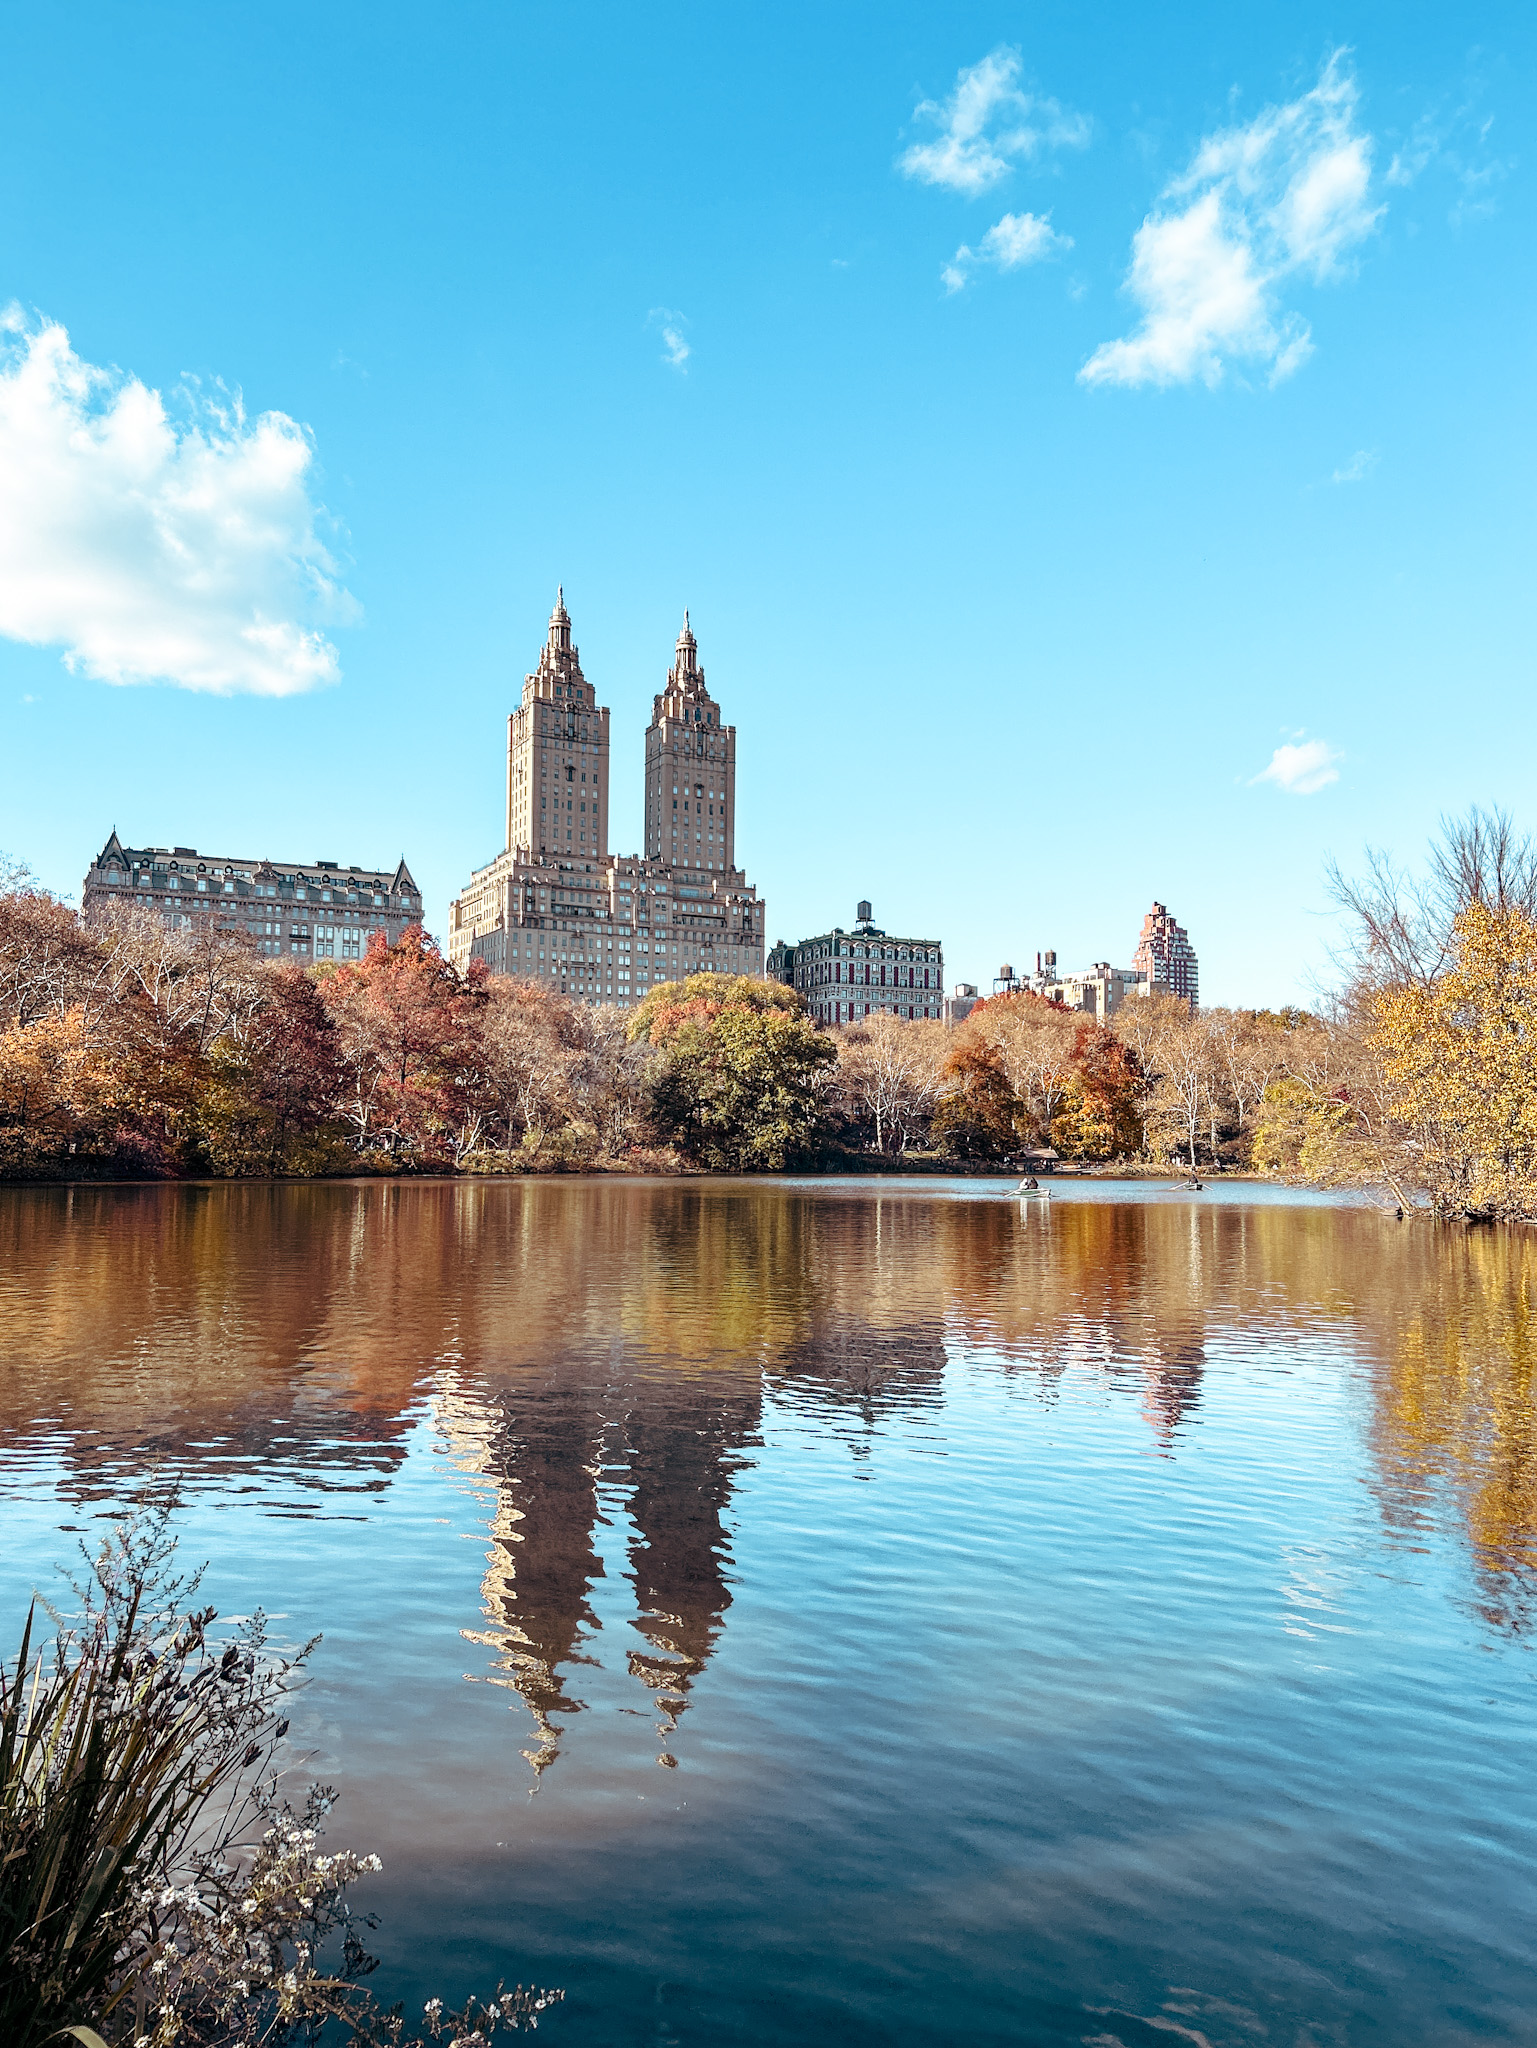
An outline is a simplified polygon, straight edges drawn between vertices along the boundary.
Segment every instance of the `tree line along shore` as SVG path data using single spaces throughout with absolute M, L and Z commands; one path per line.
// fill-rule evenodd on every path
M 245 936 L 207 923 L 181 931 L 132 908 L 94 925 L 13 868 L 0 892 L 0 1175 L 13 1179 L 585 1171 L 750 1171 L 1137 1162 L 1374 1187 L 1402 1209 L 1507 1222 L 1537 1217 L 1537 857 L 1499 813 L 1445 826 L 1425 880 L 1413 883 L 1375 859 L 1363 883 L 1330 877 L 1352 933 L 1337 990 L 1311 1010 L 1202 1009 L 1162 997 L 1130 1001 L 1104 1026 L 1026 991 L 990 999 L 956 1027 L 883 1015 L 829 1030 L 812 1022 L 799 993 L 778 983 L 705 972 L 652 988 L 636 1011 L 591 1006 L 531 981 L 454 970 L 419 927 L 351 962 L 304 967 L 265 960 Z

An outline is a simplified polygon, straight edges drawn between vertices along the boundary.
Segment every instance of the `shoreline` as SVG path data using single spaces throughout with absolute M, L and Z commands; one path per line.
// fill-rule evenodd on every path
M 347 1185 L 485 1184 L 522 1181 L 617 1180 L 704 1182 L 725 1181 L 923 1179 L 1018 1181 L 1025 1169 L 959 1162 L 872 1160 L 867 1163 L 841 1162 L 835 1166 L 807 1165 L 757 1173 L 684 1168 L 661 1171 L 626 1167 L 539 1168 L 501 1173 L 456 1172 L 452 1170 L 315 1174 L 144 1176 L 75 1174 L 0 1177 L 0 1190 L 59 1187 L 113 1188 L 117 1187 L 192 1188 Z M 1188 1169 L 1134 1162 L 1065 1166 L 1036 1176 L 1043 1187 L 1082 1182 L 1188 1181 Z M 1201 1168 L 1202 1184 L 1309 1188 L 1311 1184 L 1246 1171 Z

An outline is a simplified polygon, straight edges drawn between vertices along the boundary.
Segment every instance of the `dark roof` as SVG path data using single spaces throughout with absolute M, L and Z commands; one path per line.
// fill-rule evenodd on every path
M 190 866 L 208 871 L 241 870 L 258 877 L 302 879 L 338 885 L 367 886 L 395 892 L 420 893 L 403 857 L 393 872 L 386 865 L 366 866 L 328 861 L 293 862 L 274 861 L 266 857 L 198 855 L 198 849 L 185 846 L 126 848 L 114 829 L 93 866 L 128 868 L 139 864 Z

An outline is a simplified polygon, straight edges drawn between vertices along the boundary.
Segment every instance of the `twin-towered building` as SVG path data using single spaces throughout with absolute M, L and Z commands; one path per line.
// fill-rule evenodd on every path
M 664 689 L 656 695 L 645 739 L 645 852 L 621 857 L 609 853 L 609 714 L 584 676 L 561 591 L 535 671 L 525 677 L 521 701 L 508 719 L 506 845 L 493 861 L 474 873 L 451 907 L 447 952 L 462 973 L 478 957 L 492 972 L 531 978 L 588 1002 L 631 1006 L 650 985 L 706 969 L 759 976 L 763 968 L 763 905 L 735 862 L 736 736 L 707 687 L 687 613 Z

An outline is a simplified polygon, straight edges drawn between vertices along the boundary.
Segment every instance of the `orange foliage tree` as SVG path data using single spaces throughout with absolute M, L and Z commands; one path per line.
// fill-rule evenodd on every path
M 430 1165 L 451 1164 L 473 1145 L 476 1060 L 473 1023 L 483 1001 L 484 972 L 464 982 L 419 925 L 408 928 L 393 947 L 375 932 L 362 961 L 318 972 L 324 1004 L 335 1027 L 344 1082 L 337 1110 L 351 1127 L 360 1150 Z

